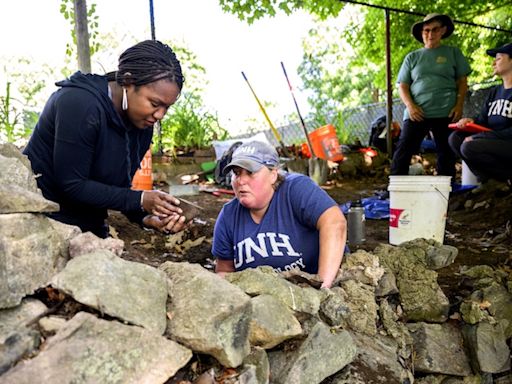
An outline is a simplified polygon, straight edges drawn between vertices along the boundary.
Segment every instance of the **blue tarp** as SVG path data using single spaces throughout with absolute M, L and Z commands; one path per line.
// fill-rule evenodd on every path
M 387 193 L 381 193 L 374 196 L 366 198 L 361 199 L 362 204 L 364 208 L 365 214 L 366 219 L 389 219 L 389 200 Z M 352 203 L 353 202 L 349 201 L 340 206 L 344 214 L 347 214 Z
M 377 192 L 374 196 L 366 198 L 361 199 L 362 204 L 365 212 L 365 219 L 389 219 L 389 194 L 385 191 Z M 452 186 L 452 192 L 450 193 L 456 194 L 465 192 L 477 187 L 472 185 L 462 185 L 454 183 Z M 353 202 L 349 201 L 340 206 L 344 214 L 346 215 Z

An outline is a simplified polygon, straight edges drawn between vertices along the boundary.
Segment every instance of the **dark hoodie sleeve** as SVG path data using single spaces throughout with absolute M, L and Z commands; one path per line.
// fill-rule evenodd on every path
M 100 105 L 88 91 L 78 89 L 59 98 L 55 105 L 55 133 L 53 158 L 54 170 L 58 187 L 68 201 L 73 201 L 99 208 L 112 209 L 122 211 L 135 211 L 140 210 L 140 191 L 131 191 L 129 187 L 117 186 L 122 184 L 113 180 L 111 184 L 101 173 L 101 168 L 97 164 L 102 164 L 107 168 L 111 168 L 117 164 L 119 171 L 119 180 L 128 179 L 127 171 L 121 168 L 119 163 L 126 158 L 126 146 L 116 145 L 108 146 L 108 140 L 105 140 L 103 130 L 107 129 L 107 118 Z M 112 136 L 112 140 L 117 140 L 122 142 L 125 138 Z

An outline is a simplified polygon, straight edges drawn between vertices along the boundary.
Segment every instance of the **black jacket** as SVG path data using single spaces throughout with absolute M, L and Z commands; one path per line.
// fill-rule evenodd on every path
M 91 231 L 102 237 L 106 237 L 105 224 L 108 209 L 123 211 L 134 221 L 141 221 L 143 214 L 140 207 L 140 191 L 134 191 L 130 189 L 132 178 L 151 142 L 153 129 L 138 129 L 123 120 L 117 112 L 109 96 L 107 77 L 89 74 L 85 75 L 77 72 L 71 78 L 57 83 L 61 88 L 51 95 L 46 104 L 27 146 L 24 151 L 30 160 L 35 174 L 41 174 L 37 179 L 38 185 L 45 197 L 60 204 L 60 212 L 52 215 L 55 219 L 66 223 L 80 226 L 83 231 Z

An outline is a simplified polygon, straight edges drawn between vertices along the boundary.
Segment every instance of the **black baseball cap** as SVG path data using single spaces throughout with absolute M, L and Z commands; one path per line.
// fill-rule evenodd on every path
M 512 57 L 512 43 L 510 43 L 500 47 L 492 49 L 489 49 L 485 52 L 489 55 L 493 57 L 496 57 L 497 53 L 501 53 L 508 54 L 511 59 Z

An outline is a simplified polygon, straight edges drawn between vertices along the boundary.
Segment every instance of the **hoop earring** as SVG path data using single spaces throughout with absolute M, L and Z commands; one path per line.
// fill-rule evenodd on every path
M 126 88 L 123 87 L 122 107 L 123 112 L 124 111 L 128 109 L 127 91 Z

